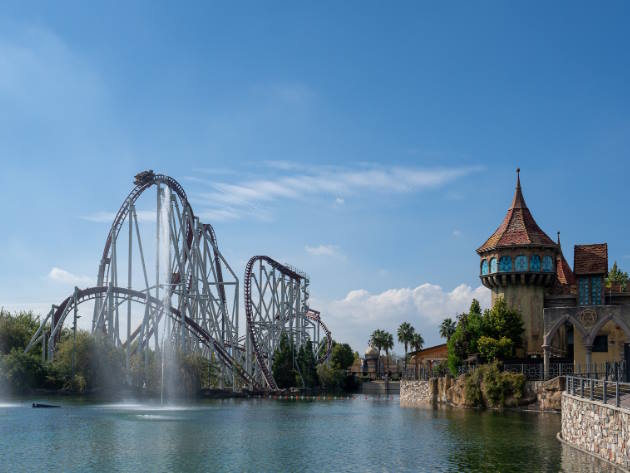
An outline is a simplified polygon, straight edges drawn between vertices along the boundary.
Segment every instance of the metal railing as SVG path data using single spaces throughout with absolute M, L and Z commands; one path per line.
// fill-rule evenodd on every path
M 624 404 L 630 408 L 630 383 L 622 382 L 618 380 L 611 381 L 601 378 L 592 378 L 580 375 L 572 375 L 566 377 L 566 393 L 593 401 L 599 401 L 605 404 L 611 403 L 618 407 Z
M 624 382 L 630 381 L 627 377 L 626 362 L 623 361 L 619 362 L 608 362 L 596 364 L 584 365 L 565 362 L 550 363 L 548 373 L 545 378 L 544 363 L 505 363 L 499 367 L 503 371 L 523 374 L 527 380 L 533 381 L 551 379 L 560 376 L 576 375 L 612 381 L 618 380 Z M 473 370 L 476 366 L 460 366 L 458 374 L 465 374 Z

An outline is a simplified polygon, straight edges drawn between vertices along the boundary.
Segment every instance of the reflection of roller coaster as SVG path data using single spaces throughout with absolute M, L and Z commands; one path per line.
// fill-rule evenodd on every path
M 194 351 L 219 362 L 221 368 L 220 383 L 236 389 L 247 386 L 252 389 L 278 389 L 271 372 L 272 356 L 282 333 L 286 333 L 298 349 L 309 342 L 317 361 L 321 363 L 330 356 L 332 339 L 318 312 L 308 308 L 308 277 L 297 270 L 265 256 L 254 256 L 246 265 L 244 299 L 247 323 L 245 335 L 239 335 L 239 280 L 219 250 L 214 230 L 211 225 L 201 223 L 194 214 L 182 186 L 171 177 L 146 171 L 135 176 L 135 186 L 122 204 L 109 231 L 99 267 L 96 286 L 85 289 L 77 289 L 58 306 L 53 306 L 28 345 L 27 352 L 41 342 L 43 357 L 52 359 L 66 318 L 72 313 L 75 328 L 80 303 L 93 300 L 92 332 L 106 337 L 125 351 L 127 369 L 132 356 L 142 352 L 146 364 L 151 344 L 157 353 L 165 340 L 179 350 Z M 155 185 L 157 189 L 156 227 L 153 231 L 136 210 L 136 203 L 146 190 Z M 126 221 L 129 234 L 120 234 Z M 151 249 L 155 251 L 154 262 L 149 255 Z M 325 338 L 319 338 L 322 329 Z

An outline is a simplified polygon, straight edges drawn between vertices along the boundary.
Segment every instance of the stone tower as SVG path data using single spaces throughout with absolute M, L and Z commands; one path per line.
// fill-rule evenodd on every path
M 517 180 L 515 193 L 510 207 L 502 223 L 497 229 L 477 251 L 480 257 L 480 277 L 483 285 L 492 290 L 492 305 L 499 298 L 503 298 L 508 304 L 521 312 L 524 324 L 524 352 L 516 353 L 519 357 L 543 354 L 543 310 L 546 289 L 553 285 L 556 277 L 556 260 L 560 253 L 559 245 L 540 229 L 525 203 L 520 184 L 520 169 L 517 169 Z

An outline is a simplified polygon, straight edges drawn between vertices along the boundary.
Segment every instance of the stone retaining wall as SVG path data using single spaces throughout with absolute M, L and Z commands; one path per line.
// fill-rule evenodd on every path
M 624 408 L 618 408 L 613 405 L 606 404 L 563 393 L 562 398 L 562 418 L 561 437 L 567 443 L 625 468 L 630 468 L 630 411 Z
M 400 382 L 400 406 L 405 407 L 431 406 L 436 402 L 437 388 L 437 379 L 432 379 L 427 381 L 415 380 L 404 380 Z

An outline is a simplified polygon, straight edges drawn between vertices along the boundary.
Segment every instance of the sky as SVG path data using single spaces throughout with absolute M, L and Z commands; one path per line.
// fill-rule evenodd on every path
M 438 322 L 465 310 L 474 296 L 487 307 L 490 293 L 479 284 L 479 259 L 475 251 L 500 224 L 512 199 L 518 166 L 525 198 L 536 220 L 553 239 L 559 230 L 565 255 L 572 265 L 574 244 L 608 241 L 610 261 L 630 268 L 627 178 L 630 167 L 630 34 L 627 27 L 630 5 L 626 2 L 284 2 L 178 2 L 167 5 L 145 2 L 6 2 L 0 7 L 0 307 L 44 312 L 78 287 L 93 285 L 111 219 L 133 185 L 133 175 L 148 168 L 172 176 L 184 186 L 195 212 L 215 227 L 222 252 L 241 279 L 248 257 L 263 253 L 302 269 L 311 276 L 311 306 L 320 310 L 335 339 L 363 352 L 373 329 L 395 330 L 405 320 L 422 333 L 426 346 L 439 343 Z

